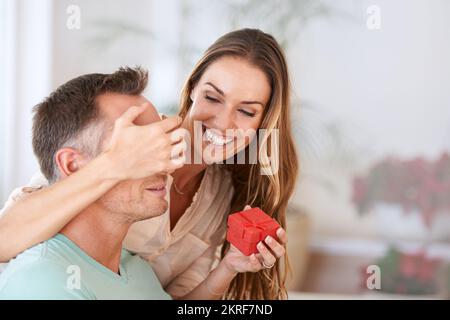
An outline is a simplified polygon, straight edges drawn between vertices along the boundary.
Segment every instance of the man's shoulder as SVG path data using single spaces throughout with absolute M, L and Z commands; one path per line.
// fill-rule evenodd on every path
M 0 299 L 88 299 L 89 297 L 82 291 L 73 289 L 80 289 L 75 288 L 70 280 L 71 275 L 66 266 L 57 262 L 44 258 L 26 261 L 22 262 L 24 263 L 9 266 L 0 277 Z
M 7 270 L 11 267 L 19 267 L 34 264 L 38 265 L 42 264 L 47 267 L 46 263 L 54 266 L 58 266 L 62 268 L 72 263 L 70 263 L 73 258 L 71 254 L 70 255 L 71 251 L 61 239 L 56 236 L 45 241 L 26 250 L 10 261 Z
M 81 290 L 73 290 L 73 283 L 72 279 L 74 270 L 70 269 L 70 265 L 63 255 L 59 254 L 58 250 L 53 250 L 51 241 L 47 241 L 27 250 L 10 262 L 8 266 L 0 276 L 0 299 L 85 299 L 90 298 Z

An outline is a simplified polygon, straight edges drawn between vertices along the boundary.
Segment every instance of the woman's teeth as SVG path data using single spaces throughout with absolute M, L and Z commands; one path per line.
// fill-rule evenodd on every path
M 222 146 L 229 143 L 233 141 L 233 138 L 229 138 L 225 139 L 223 137 L 216 134 L 211 130 L 209 129 L 205 130 L 207 142 L 208 141 L 217 146 Z

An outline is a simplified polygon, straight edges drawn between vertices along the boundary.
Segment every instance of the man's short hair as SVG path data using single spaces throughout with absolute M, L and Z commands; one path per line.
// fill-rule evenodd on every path
M 88 74 L 75 78 L 60 86 L 42 102 L 34 107 L 34 111 L 32 135 L 32 141 L 34 152 L 37 158 L 42 172 L 51 184 L 59 178 L 59 171 L 56 164 L 55 155 L 58 150 L 65 147 L 72 147 L 89 156 L 96 156 L 99 152 L 104 130 L 99 130 L 98 126 L 102 125 L 101 116 L 95 99 L 100 95 L 109 92 L 130 95 L 140 95 L 147 86 L 148 72 L 139 67 L 132 68 L 124 67 L 111 74 Z

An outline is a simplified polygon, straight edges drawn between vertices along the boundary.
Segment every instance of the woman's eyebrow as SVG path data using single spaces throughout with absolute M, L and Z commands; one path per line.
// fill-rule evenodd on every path
M 204 84 L 207 85 L 209 85 L 214 88 L 217 92 L 224 96 L 225 96 L 224 92 L 216 86 L 210 82 L 208 82 Z M 262 106 L 264 109 L 264 104 L 258 101 L 243 101 L 240 103 L 245 104 L 258 104 Z
M 257 104 L 262 105 L 260 106 L 264 108 L 264 106 L 261 102 L 257 101 L 243 101 L 240 103 L 245 104 Z
M 224 96 L 225 95 L 223 91 L 216 86 L 210 82 L 208 82 L 204 84 L 212 86 L 218 93 L 219 93 Z

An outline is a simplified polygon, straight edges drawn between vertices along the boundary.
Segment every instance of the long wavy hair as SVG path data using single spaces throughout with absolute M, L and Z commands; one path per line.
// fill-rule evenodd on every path
M 294 191 L 298 172 L 298 159 L 292 135 L 290 111 L 290 83 L 286 59 L 280 46 L 272 36 L 257 29 L 242 29 L 225 34 L 209 47 L 196 65 L 185 83 L 181 96 L 180 109 L 179 115 L 184 118 L 187 114 L 192 104 L 190 97 L 191 92 L 198 82 L 207 68 L 218 59 L 227 56 L 239 57 L 259 68 L 266 74 L 271 86 L 271 94 L 269 104 L 265 107 L 260 129 L 264 129 L 264 137 L 259 137 L 259 131 L 255 138 L 267 145 L 264 153 L 259 146 L 259 157 L 266 157 L 278 152 L 279 169 L 273 174 L 261 174 L 265 169 L 260 160 L 255 164 L 232 164 L 222 165 L 231 172 L 235 192 L 232 200 L 230 213 L 242 210 L 246 203 L 253 207 L 259 207 L 278 222 L 282 227 L 286 229 L 286 210 L 289 199 Z M 287 253 L 282 261 L 278 260 L 273 268 L 262 270 L 256 273 L 240 273 L 233 280 L 223 298 L 228 299 L 283 299 L 287 298 L 285 282 L 289 267 Z M 271 135 L 277 130 L 279 143 L 272 143 Z M 222 258 L 229 248 L 229 243 L 225 241 L 222 250 Z M 243 151 L 248 154 L 249 146 Z

